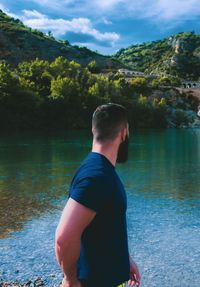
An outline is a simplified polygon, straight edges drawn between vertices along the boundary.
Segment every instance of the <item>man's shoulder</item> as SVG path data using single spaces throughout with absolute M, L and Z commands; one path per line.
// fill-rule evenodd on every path
M 101 156 L 96 155 L 87 157 L 82 163 L 75 175 L 71 183 L 69 190 L 69 195 L 74 199 L 80 203 L 96 211 L 100 211 L 102 207 L 112 196 L 114 188 L 113 179 L 111 168 L 109 168 L 109 164 L 105 163 Z
M 75 184 L 79 183 L 78 182 L 86 180 L 92 183 L 97 183 L 102 185 L 104 184 L 108 185 L 111 184 L 115 175 L 115 171 L 111 163 L 107 162 L 109 160 L 107 160 L 100 154 L 94 153 L 90 153 L 83 161 L 77 171 L 74 177 L 73 182 Z
M 90 152 L 86 158 L 83 161 L 79 169 L 79 172 L 85 174 L 87 174 L 92 177 L 106 177 L 114 173 L 114 168 L 113 166 L 105 156 L 99 153 L 91 152 Z

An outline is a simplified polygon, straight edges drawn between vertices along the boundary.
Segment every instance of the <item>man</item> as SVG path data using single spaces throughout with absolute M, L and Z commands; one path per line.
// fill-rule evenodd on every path
M 140 286 L 140 276 L 138 268 L 136 264 L 130 257 L 128 251 L 126 216 L 127 201 L 124 187 L 115 170 L 115 166 L 116 162 L 121 163 L 126 162 L 128 155 L 128 139 L 129 135 L 128 122 L 125 108 L 123 106 L 109 103 L 98 107 L 93 115 L 92 121 L 93 143 L 92 150 L 83 162 L 73 178 L 69 192 L 69 199 L 64 209 L 58 226 L 56 232 L 56 256 L 59 263 L 64 274 L 64 278 L 62 282 L 62 287 L 115 287 L 127 281 L 130 286 Z

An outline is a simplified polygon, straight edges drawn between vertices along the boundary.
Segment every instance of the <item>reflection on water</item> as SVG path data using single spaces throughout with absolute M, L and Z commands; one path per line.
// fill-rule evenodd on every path
M 134 190 L 140 191 L 150 195 L 161 196 L 163 195 L 169 197 L 177 199 L 182 199 L 192 197 L 200 197 L 200 130 L 166 130 L 168 131 L 154 132 L 148 132 L 132 135 L 132 140 L 130 150 L 130 159 L 127 165 L 119 168 L 124 178 L 126 185 L 131 187 Z
M 8 236 L 11 231 L 20 230 L 26 220 L 36 216 L 49 209 L 52 209 L 56 200 L 65 194 L 74 172 L 83 156 L 87 153 L 90 147 L 89 136 L 85 137 L 84 133 L 79 133 L 79 136 L 69 133 L 61 137 L 57 136 L 27 135 L 28 134 L 10 136 L 6 136 L 0 140 L 0 231 L 1 237 Z
M 125 185 L 128 197 L 128 223 L 130 252 L 139 264 L 142 275 L 142 286 L 155 287 L 173 287 L 188 286 L 199 287 L 200 277 L 200 225 L 199 221 L 200 215 L 200 130 L 191 130 L 144 131 L 138 131 L 131 134 L 130 147 L 130 157 L 127 164 L 117 166 L 117 170 Z M 42 275 L 47 286 L 52 286 L 60 281 L 62 275 L 55 259 L 54 246 L 54 233 L 62 210 L 67 199 L 66 192 L 76 169 L 82 160 L 90 150 L 91 144 L 91 137 L 89 133 L 79 131 L 54 135 L 24 134 L 1 135 L 0 142 L 0 232 L 1 236 L 0 259 L 0 277 L 4 280 L 16 280 L 25 281 Z

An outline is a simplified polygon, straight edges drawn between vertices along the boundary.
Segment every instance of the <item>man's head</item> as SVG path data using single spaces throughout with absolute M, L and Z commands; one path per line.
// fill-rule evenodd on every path
M 123 106 L 112 103 L 108 103 L 110 104 L 105 104 L 98 107 L 95 111 L 92 118 L 92 129 L 95 141 L 96 141 L 102 144 L 110 142 L 114 142 L 116 139 L 120 139 L 117 158 L 117 162 L 120 163 L 125 162 L 128 158 L 128 122 L 126 110 Z

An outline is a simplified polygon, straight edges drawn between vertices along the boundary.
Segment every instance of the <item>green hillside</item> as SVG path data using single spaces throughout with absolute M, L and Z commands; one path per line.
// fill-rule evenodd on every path
M 160 75 L 165 74 L 170 74 L 186 79 L 199 80 L 200 76 L 200 35 L 198 35 L 193 32 L 184 32 L 159 41 L 154 41 L 136 45 L 133 45 L 125 49 L 121 49 L 115 56 L 116 59 L 127 65 L 132 69 L 148 73 Z
M 144 72 L 148 74 L 164 75 L 169 74 L 176 76 L 183 79 L 192 80 L 200 80 L 200 36 L 192 32 L 183 32 L 165 39 L 131 46 L 125 49 L 121 49 L 119 52 L 112 56 L 104 56 L 96 52 L 90 50 L 86 47 L 80 47 L 71 45 L 67 40 L 56 40 L 49 32 L 49 35 L 26 26 L 18 19 L 11 18 L 0 9 L 0 61 L 5 61 L 11 65 L 15 66 L 24 61 L 30 61 L 38 58 L 43 60 L 52 61 L 61 56 L 71 61 L 75 61 L 85 66 L 90 62 L 95 60 L 97 64 L 97 69 L 117 69 L 125 66 L 131 69 Z
M 17 66 L 20 62 L 25 61 L 29 61 L 37 58 L 45 60 L 52 61 L 57 57 L 61 56 L 69 60 L 73 60 L 85 66 L 90 62 L 94 60 L 96 61 L 98 67 L 102 69 L 109 68 L 117 68 L 122 66 L 117 60 L 112 58 L 108 56 L 104 56 L 92 51 L 85 47 L 72 46 L 68 41 L 58 41 L 53 37 L 51 35 L 47 35 L 40 31 L 33 29 L 24 25 L 19 19 L 15 19 L 10 17 L 1 10 L 0 11 L 0 61 L 4 60 L 13 66 Z

